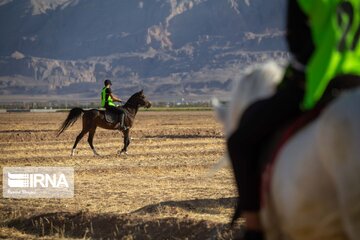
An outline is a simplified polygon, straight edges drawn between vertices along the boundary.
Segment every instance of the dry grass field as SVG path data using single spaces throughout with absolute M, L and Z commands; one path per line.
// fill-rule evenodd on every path
M 180 112 L 139 112 L 134 127 L 131 132 L 132 141 L 128 151 L 129 155 L 115 155 L 122 146 L 122 136 L 119 132 L 98 129 L 95 135 L 94 144 L 101 157 L 94 157 L 85 137 L 79 142 L 77 156 L 70 157 L 72 145 L 81 127 L 81 120 L 57 138 L 56 131 L 60 124 L 66 117 L 67 113 L 0 113 L 0 166 L 60 166 L 73 167 L 75 171 L 75 197 L 70 199 L 11 199 L 0 197 L 0 238 L 19 239 L 56 239 L 60 238 L 111 239 L 234 239 L 239 233 L 240 225 L 230 230 L 227 224 L 232 214 L 236 193 L 232 174 L 229 169 L 223 169 L 210 178 L 208 174 L 209 170 L 224 154 L 224 141 L 221 128 L 210 111 L 184 111 Z

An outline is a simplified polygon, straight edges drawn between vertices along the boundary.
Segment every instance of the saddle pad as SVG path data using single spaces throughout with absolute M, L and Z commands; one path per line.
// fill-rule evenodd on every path
M 119 122 L 120 118 L 120 114 L 117 112 L 113 111 L 105 110 L 105 120 L 109 123 L 115 123 Z

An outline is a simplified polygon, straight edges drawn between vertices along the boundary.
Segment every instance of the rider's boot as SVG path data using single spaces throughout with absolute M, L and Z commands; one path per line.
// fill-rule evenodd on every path
M 120 131 L 124 130 L 124 131 L 128 129 L 125 125 L 124 122 L 124 116 L 125 118 L 124 114 L 121 114 L 120 118 L 120 122 L 116 125 L 117 127 Z

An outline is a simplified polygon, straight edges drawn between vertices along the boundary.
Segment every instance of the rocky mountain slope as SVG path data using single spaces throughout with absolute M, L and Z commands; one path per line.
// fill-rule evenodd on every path
M 11 99 L 15 95 L 37 98 L 50 96 L 59 99 L 73 97 L 77 99 L 86 98 L 97 98 L 104 79 L 109 77 L 114 83 L 114 90 L 121 95 L 128 95 L 141 88 L 154 99 L 166 100 L 182 97 L 192 100 L 205 99 L 212 95 L 225 96 L 234 79 L 240 77 L 243 69 L 250 64 L 271 59 L 282 61 L 288 58 L 283 38 L 284 30 L 285 0 L 268 1 L 254 0 L 110 0 L 103 1 L 93 0 L 0 0 L 0 91 L 2 99 Z

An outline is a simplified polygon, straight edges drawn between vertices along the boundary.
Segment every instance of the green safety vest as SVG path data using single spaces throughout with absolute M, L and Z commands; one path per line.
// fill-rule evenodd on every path
M 360 48 L 359 44 L 360 34 L 360 0 L 297 0 L 304 13 L 308 15 L 312 38 L 315 46 L 315 50 L 308 63 L 306 70 L 306 89 L 304 99 L 302 106 L 305 109 L 310 109 L 314 107 L 323 94 L 331 79 L 338 75 L 349 74 L 360 75 Z
M 105 107 L 106 101 L 108 105 L 109 106 L 116 106 L 113 101 L 113 100 L 110 95 L 109 95 L 107 99 L 106 98 L 106 89 L 108 88 L 104 87 L 101 92 L 101 107 Z

